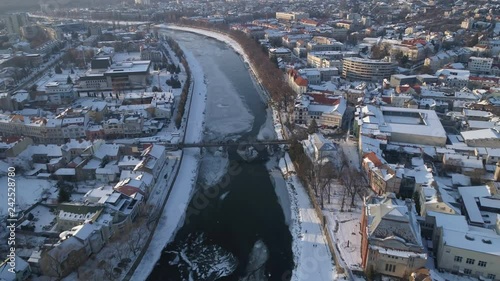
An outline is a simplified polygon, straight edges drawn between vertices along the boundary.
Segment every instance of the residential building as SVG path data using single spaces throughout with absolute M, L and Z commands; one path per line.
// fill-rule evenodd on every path
M 319 93 L 307 93 L 298 97 L 295 102 L 294 113 L 292 117 L 292 121 L 297 124 L 309 124 L 314 119 L 318 126 L 330 127 L 332 128 L 341 126 L 343 117 L 347 107 L 347 101 L 342 97 L 329 94 Z
M 468 69 L 469 69 L 471 73 L 482 74 L 490 74 L 494 60 L 493 58 L 479 57 L 475 57 L 473 56 L 469 58 Z
M 0 263 L 0 280 L 5 281 L 24 281 L 29 279 L 32 272 L 30 265 L 26 261 L 20 257 L 16 255 L 15 262 L 15 266 L 12 268 L 11 264 L 9 264 L 9 259 L 6 260 Z
M 388 78 L 394 73 L 396 65 L 394 63 L 377 60 L 368 59 L 351 57 L 349 58 L 344 58 L 342 65 L 342 75 L 345 79 L 354 80 L 375 81 L 382 81 L 383 79 Z
M 280 20 L 295 21 L 301 20 L 304 19 L 309 18 L 309 14 L 304 12 L 276 12 L 276 19 Z
M 143 171 L 152 174 L 155 178 L 158 177 L 161 170 L 166 162 L 166 150 L 165 146 L 153 144 L 143 151 L 141 155 L 143 158 L 139 164 L 134 168 L 134 171 Z
M 460 133 L 466 144 L 471 147 L 481 147 L 500 148 L 500 133 L 498 129 L 494 128 L 487 129 L 478 130 L 470 131 L 464 131 Z
M 308 80 L 302 77 L 298 71 L 294 69 L 290 69 L 289 71 L 288 69 L 287 75 L 286 77 L 289 85 L 298 95 L 302 94 L 306 92 L 308 88 Z
M 277 59 L 281 59 L 285 61 L 290 61 L 291 59 L 291 51 L 287 48 L 271 48 L 273 49 L 269 49 L 269 58 L 279 60 Z
M 334 156 L 337 152 L 337 148 L 335 144 L 331 141 L 326 139 L 323 135 L 318 133 L 308 135 L 308 140 L 303 140 L 302 142 L 305 151 L 309 157 L 313 162 L 322 161 L 329 158 Z

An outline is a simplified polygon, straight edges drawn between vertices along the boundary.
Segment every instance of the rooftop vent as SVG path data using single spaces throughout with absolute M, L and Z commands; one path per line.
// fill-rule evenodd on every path
M 475 239 L 473 236 L 466 234 L 465 237 L 467 240 L 474 241 Z

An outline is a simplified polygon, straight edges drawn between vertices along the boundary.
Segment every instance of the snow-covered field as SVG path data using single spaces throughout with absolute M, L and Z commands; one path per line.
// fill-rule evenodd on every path
M 57 194 L 57 189 L 55 186 L 55 182 L 39 179 L 29 179 L 22 177 L 15 177 L 16 183 L 16 210 L 24 210 L 40 200 L 42 197 L 42 195 Z M 8 208 L 8 192 L 7 188 L 0 188 L 0 216 L 7 214 Z M 0 182 L 6 186 L 7 181 L 7 177 L 1 177 Z
M 185 217 L 186 209 L 191 197 L 197 179 L 200 161 L 200 150 L 197 148 L 185 148 L 178 176 L 160 219 L 152 240 L 140 264 L 135 271 L 131 280 L 146 280 L 160 257 L 163 249 L 173 238 L 176 231 L 183 221 Z M 203 81 L 203 70 L 195 58 L 192 53 L 185 51 L 186 60 L 190 66 L 194 83 L 193 93 L 200 93 L 199 99 L 193 97 L 190 109 L 188 123 L 186 129 L 185 142 L 198 142 L 202 139 L 205 105 L 206 85 Z

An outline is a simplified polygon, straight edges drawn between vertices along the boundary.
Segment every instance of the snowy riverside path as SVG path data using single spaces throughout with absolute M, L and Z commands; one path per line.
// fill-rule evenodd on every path
M 292 212 L 294 212 L 291 230 L 294 241 L 293 242 L 294 261 L 296 266 L 291 275 L 291 281 L 321 281 L 338 280 L 339 278 L 332 260 L 332 256 L 326 243 L 326 239 L 321 229 L 321 222 L 314 209 L 305 189 L 295 175 L 288 180 L 288 184 L 293 184 L 296 192 L 289 192 L 290 201 L 295 202 Z M 161 27 L 182 31 L 192 32 L 213 38 L 226 43 L 242 56 L 245 61 L 249 63 L 248 57 L 244 52 L 242 47 L 234 40 L 223 34 L 207 30 L 169 25 L 161 25 Z
M 160 257 L 163 249 L 173 238 L 178 227 L 184 219 L 186 209 L 189 203 L 196 182 L 200 159 L 200 152 L 199 148 L 185 148 L 183 151 L 183 157 L 177 178 L 160 219 L 152 240 L 139 266 L 138 266 L 130 280 L 146 280 Z M 190 52 L 185 51 L 185 56 L 191 70 L 192 77 L 194 81 L 194 87 L 191 93 L 191 98 L 189 114 L 185 132 L 185 142 L 192 143 L 201 141 L 202 137 L 204 119 L 206 88 L 203 71 L 198 62 Z

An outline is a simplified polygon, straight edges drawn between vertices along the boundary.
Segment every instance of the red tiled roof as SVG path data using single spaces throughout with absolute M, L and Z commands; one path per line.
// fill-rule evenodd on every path
M 340 98 L 335 96 L 327 95 L 320 93 L 308 93 L 310 94 L 306 94 L 314 99 L 314 103 L 325 105 L 336 105 L 340 103 Z
M 310 19 L 302 19 L 301 21 L 302 23 L 311 24 L 317 25 L 318 23 L 317 21 Z
M 115 187 L 114 189 L 119 192 L 125 195 L 130 196 L 136 193 L 141 193 L 139 194 L 145 195 L 145 193 L 140 189 L 139 188 L 127 185 L 121 185 L 123 186 Z
M 305 79 L 300 76 L 299 76 L 295 78 L 295 83 L 300 86 L 308 86 L 308 82 L 307 79 Z
M 21 136 L 8 136 L 6 137 L 0 137 L 0 142 L 2 142 L 7 144 L 14 143 L 23 139 L 25 138 Z
M 494 77 L 481 77 L 471 76 L 470 75 L 469 80 L 476 81 L 488 81 L 499 82 L 500 78 Z
M 381 161 L 374 152 L 369 152 L 364 155 L 363 158 L 367 158 L 376 166 L 374 167 L 379 167 L 383 165 Z

